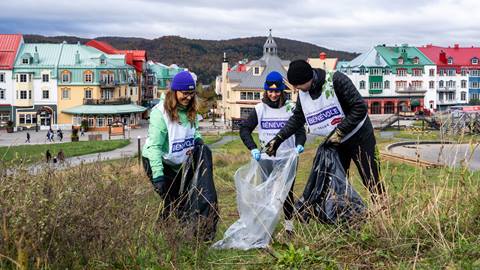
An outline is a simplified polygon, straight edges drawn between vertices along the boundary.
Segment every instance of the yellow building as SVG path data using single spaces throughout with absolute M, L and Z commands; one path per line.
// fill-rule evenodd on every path
M 286 80 L 286 75 L 290 61 L 279 59 L 277 52 L 277 45 L 272 36 L 271 30 L 263 47 L 263 56 L 258 60 L 251 61 L 247 63 L 240 62 L 230 69 L 225 53 L 222 65 L 222 73 L 217 80 L 216 90 L 222 97 L 217 106 L 220 114 L 223 114 L 224 121 L 229 125 L 237 126 L 241 119 L 247 118 L 251 111 L 254 110 L 255 105 L 261 102 L 264 92 L 263 88 L 266 76 L 272 71 L 278 71 Z M 296 101 L 297 95 L 293 90 L 287 88 L 287 98 Z

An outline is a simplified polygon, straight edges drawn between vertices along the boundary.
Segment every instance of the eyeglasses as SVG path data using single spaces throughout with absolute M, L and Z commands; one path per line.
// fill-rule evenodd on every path
M 269 86 L 269 87 L 273 85 L 276 85 L 277 87 L 281 85 L 283 83 L 280 81 L 266 81 L 267 86 Z
M 179 91 L 184 95 L 182 96 L 189 97 L 189 96 L 192 97 L 196 95 L 196 91 Z

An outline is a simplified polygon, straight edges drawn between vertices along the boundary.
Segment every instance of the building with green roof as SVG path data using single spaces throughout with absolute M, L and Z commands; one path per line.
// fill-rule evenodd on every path
M 89 110 L 86 106 L 108 106 L 127 105 L 131 103 L 137 103 L 139 94 L 134 68 L 126 64 L 124 55 L 109 55 L 95 48 L 79 44 L 68 44 L 64 42 L 59 44 L 25 44 L 21 49 L 14 68 L 14 74 L 17 80 L 16 86 L 17 92 L 16 108 L 17 112 L 17 125 L 26 127 L 38 125 L 42 128 L 50 128 L 53 124 L 59 128 L 69 128 L 73 125 L 78 127 L 83 119 L 88 121 L 90 117 Z M 96 116 L 90 127 L 96 129 L 107 129 L 109 124 L 113 121 L 119 121 L 131 125 L 137 125 L 140 120 L 140 115 L 136 110 L 129 113 L 120 114 L 112 109 L 112 113 L 104 116 Z M 75 108 L 75 114 L 71 113 L 71 108 Z M 84 108 L 85 115 L 81 113 Z

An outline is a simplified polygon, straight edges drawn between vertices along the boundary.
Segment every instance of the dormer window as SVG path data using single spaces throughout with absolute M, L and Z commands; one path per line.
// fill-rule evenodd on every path
M 399 57 L 397 63 L 401 65 L 402 64 L 404 64 L 404 59 L 401 57 Z
M 453 64 L 453 59 L 454 58 L 450 57 L 448 59 L 448 64 L 451 65 Z
M 413 64 L 419 64 L 419 59 L 420 58 L 417 57 L 413 58 Z
M 476 58 L 472 58 L 471 60 L 471 64 L 473 65 L 477 65 L 478 63 L 478 58 L 474 57 Z
M 254 67 L 254 75 L 259 75 L 260 73 L 260 68 L 258 67 Z
M 23 58 L 22 60 L 22 64 L 29 64 L 29 59 L 27 58 Z
M 104 59 L 100 59 L 100 64 L 104 65 L 105 63 L 106 65 L 106 60 Z
M 62 72 L 62 76 L 61 77 L 62 83 L 69 83 L 71 80 L 71 74 L 70 72 L 65 70 L 65 71 Z

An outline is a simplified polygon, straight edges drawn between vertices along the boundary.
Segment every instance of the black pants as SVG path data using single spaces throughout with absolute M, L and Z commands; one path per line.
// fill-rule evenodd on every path
M 185 202 L 180 193 L 181 180 L 182 176 L 182 170 L 176 171 L 170 166 L 163 162 L 163 171 L 167 187 L 167 194 L 162 194 L 158 193 L 164 202 L 164 206 L 162 216 L 164 218 L 168 217 L 171 213 L 175 213 L 175 209 L 179 209 Z M 143 166 L 151 182 L 153 178 L 149 160 L 148 158 L 143 157 Z
M 289 191 L 287 198 L 284 203 L 283 205 L 283 209 L 285 217 L 286 220 L 290 220 L 293 218 L 294 210 L 294 206 L 295 202 L 294 198 L 294 194 L 293 192 L 296 178 L 294 178 L 293 181 L 291 188 Z M 263 159 L 259 161 L 262 165 L 262 169 L 263 167 L 268 175 L 269 174 L 273 171 L 273 162 L 270 160 L 266 159 L 266 160 Z
M 383 193 L 384 191 L 384 187 L 379 178 L 379 160 L 376 151 L 376 141 L 371 123 L 368 118 L 367 121 L 362 128 L 355 134 L 345 142 L 339 145 L 338 148 L 339 157 L 343 167 L 348 177 L 348 173 L 351 161 L 353 160 L 357 168 L 362 179 L 363 184 L 368 188 L 372 195 L 372 198 Z

